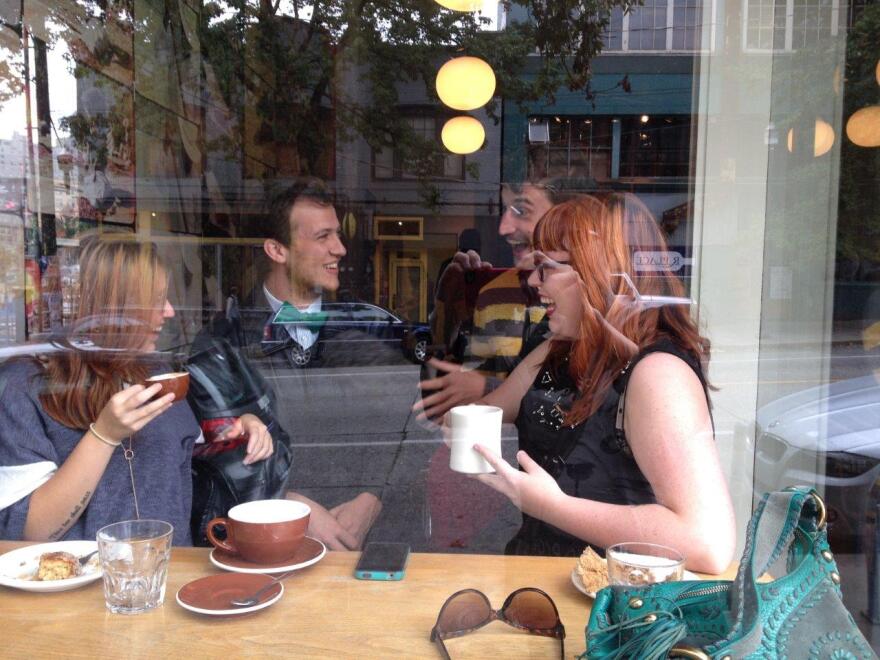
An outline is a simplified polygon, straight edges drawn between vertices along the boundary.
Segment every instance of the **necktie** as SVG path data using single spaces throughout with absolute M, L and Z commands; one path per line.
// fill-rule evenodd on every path
M 287 302 L 284 302 L 275 315 L 272 321 L 272 325 L 279 324 L 289 324 L 293 323 L 304 326 L 310 330 L 317 332 L 326 322 L 328 316 L 327 312 L 302 312 L 294 306 Z

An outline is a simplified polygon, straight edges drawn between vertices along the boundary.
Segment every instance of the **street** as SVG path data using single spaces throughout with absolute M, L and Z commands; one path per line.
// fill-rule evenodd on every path
M 418 397 L 419 366 L 410 363 L 339 369 L 278 370 L 268 378 L 278 393 L 281 422 L 292 436 L 294 463 L 290 486 L 331 508 L 365 490 L 375 493 L 383 502 L 383 511 L 371 534 L 371 540 L 405 540 L 418 550 L 500 553 L 519 525 L 519 514 L 512 505 L 483 484 L 448 470 L 448 454 L 438 428 L 417 421 L 410 408 Z M 761 356 L 762 391 L 788 393 L 812 386 L 818 358 L 807 350 L 794 347 Z M 835 346 L 828 364 L 836 380 L 868 374 L 871 367 L 880 368 L 880 358 L 866 357 L 860 347 Z M 739 367 L 748 374 L 750 365 L 734 349 L 717 347 L 712 361 L 727 378 L 712 383 L 721 389 L 744 385 L 735 378 Z M 512 463 L 516 449 L 516 428 L 505 424 L 502 443 L 505 458 Z
M 475 480 L 448 470 L 448 452 L 437 427 L 418 422 L 410 410 L 419 395 L 417 387 L 420 370 L 416 364 L 338 369 L 286 370 L 268 378 L 278 394 L 281 421 L 292 437 L 294 464 L 289 487 L 331 508 L 363 491 L 371 491 L 383 500 L 383 512 L 371 531 L 370 540 L 396 540 L 409 542 L 414 551 L 500 553 L 519 525 L 519 512 L 504 498 Z M 516 431 L 514 425 L 504 425 L 502 443 L 504 456 L 512 463 L 516 448 Z

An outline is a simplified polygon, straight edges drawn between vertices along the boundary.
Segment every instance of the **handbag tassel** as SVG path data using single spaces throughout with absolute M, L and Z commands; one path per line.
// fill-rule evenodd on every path
M 641 660 L 664 660 L 674 645 L 686 636 L 687 627 L 684 621 L 671 613 L 660 611 L 646 614 L 637 618 L 630 619 L 609 626 L 600 631 L 589 635 L 586 657 L 590 657 L 589 649 L 595 645 L 596 648 L 615 648 L 614 654 L 603 656 L 604 660 L 623 660 L 629 658 L 637 658 Z

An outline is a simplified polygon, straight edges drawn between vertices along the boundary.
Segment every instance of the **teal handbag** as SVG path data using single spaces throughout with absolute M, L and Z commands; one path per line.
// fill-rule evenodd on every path
M 735 581 L 689 581 L 662 583 L 645 587 L 608 587 L 598 592 L 587 627 L 587 650 L 582 657 L 591 660 L 614 660 L 633 657 L 644 660 L 679 657 L 703 660 L 761 659 L 800 660 L 877 658 L 841 601 L 840 576 L 827 540 L 824 503 L 815 491 L 803 487 L 765 494 L 750 521 L 744 552 Z M 759 584 L 756 580 L 769 570 L 780 578 Z M 786 564 L 778 569 L 774 564 L 784 556 Z

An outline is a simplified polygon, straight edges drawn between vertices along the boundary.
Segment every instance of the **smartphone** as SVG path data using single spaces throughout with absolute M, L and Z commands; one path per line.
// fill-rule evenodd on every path
M 355 569 L 355 577 L 359 579 L 384 581 L 393 580 L 399 580 L 403 578 L 411 547 L 407 543 L 387 542 L 369 542 L 362 553 Z

